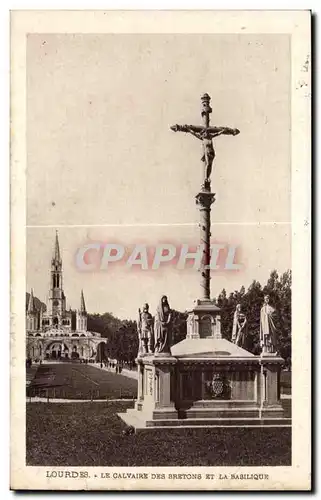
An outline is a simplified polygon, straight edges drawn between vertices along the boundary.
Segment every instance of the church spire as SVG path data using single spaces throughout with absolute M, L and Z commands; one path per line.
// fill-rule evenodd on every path
M 86 309 L 84 297 L 83 290 L 81 290 L 81 295 L 80 308 L 80 312 L 85 313 L 86 313 Z
M 60 251 L 58 235 L 58 231 L 56 230 L 55 242 L 54 249 L 53 257 L 53 261 L 60 262 L 61 262 Z
M 36 311 L 35 303 L 34 300 L 33 289 L 31 289 L 31 292 L 29 297 L 28 308 L 28 313 L 35 313 Z
M 63 290 L 63 280 L 62 261 L 60 251 L 58 236 L 58 232 L 56 230 L 54 245 L 53 253 L 51 263 L 51 276 L 50 280 L 49 301 L 49 307 L 48 312 L 57 319 L 54 320 L 57 321 L 58 316 L 61 316 L 65 311 L 65 298 Z
M 83 290 L 81 290 L 80 307 L 77 311 L 76 316 L 76 330 L 79 331 L 83 331 L 81 332 L 87 331 L 87 315 L 84 297 Z

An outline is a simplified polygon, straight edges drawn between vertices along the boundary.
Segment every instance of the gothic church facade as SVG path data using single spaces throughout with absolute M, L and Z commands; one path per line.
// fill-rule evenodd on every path
M 87 313 L 83 291 L 81 291 L 79 308 L 75 311 L 66 308 L 66 298 L 63 287 L 63 269 L 58 236 L 56 231 L 53 254 L 51 262 L 49 294 L 46 309 L 41 304 L 40 309 L 36 307 L 34 295 L 32 289 L 29 297 L 26 314 L 26 358 L 34 361 L 39 360 L 61 360 L 78 359 L 97 360 L 97 352 L 107 341 L 99 333 L 87 331 Z

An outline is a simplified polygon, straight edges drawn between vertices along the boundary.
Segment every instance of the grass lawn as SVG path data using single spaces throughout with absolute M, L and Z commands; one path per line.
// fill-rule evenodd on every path
M 37 372 L 38 368 L 38 366 L 37 365 L 33 365 L 29 367 L 26 367 L 26 382 L 30 384 L 34 378 Z
M 130 378 L 93 367 L 85 364 L 59 363 L 55 364 L 41 364 L 38 369 L 31 385 L 31 391 L 35 390 L 38 395 L 47 396 L 47 391 L 50 398 L 87 399 L 120 398 L 134 398 L 137 394 L 137 381 Z
M 276 428 L 184 429 L 176 429 L 143 431 L 136 435 L 123 436 L 121 431 L 127 427 L 115 414 L 124 411 L 133 405 L 126 402 L 116 402 L 94 403 L 27 403 L 27 450 L 26 457 L 27 465 L 36 466 L 255 466 L 279 466 L 291 465 L 291 428 Z

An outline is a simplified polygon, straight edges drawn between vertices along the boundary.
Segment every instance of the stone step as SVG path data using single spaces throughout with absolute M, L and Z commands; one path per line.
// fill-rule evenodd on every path
M 145 420 L 142 413 L 133 410 L 128 412 L 119 414 L 118 415 L 126 424 L 132 426 L 137 430 L 148 429 L 166 429 L 181 428 L 232 427 L 291 427 L 292 421 L 290 418 L 238 418 L 217 418 L 219 419 L 203 418 L 173 419 Z

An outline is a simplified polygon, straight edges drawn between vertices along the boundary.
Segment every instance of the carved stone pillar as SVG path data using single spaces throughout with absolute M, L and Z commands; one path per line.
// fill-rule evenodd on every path
M 282 365 L 284 361 L 283 359 L 272 355 L 269 359 L 267 356 L 261 357 L 261 384 L 260 388 L 261 396 L 261 418 L 275 417 L 273 418 L 282 417 L 284 413 L 280 398 L 280 390 L 279 386 L 280 380 L 280 373 Z
M 144 357 L 141 361 L 147 383 L 146 389 L 144 392 L 144 399 L 140 402 L 140 406 L 142 414 L 142 418 L 151 419 L 160 419 L 177 418 L 177 412 L 175 408 L 175 402 L 171 400 L 171 387 L 173 386 L 173 382 L 172 378 L 175 373 L 175 369 L 176 359 L 170 356 L 165 355 L 162 359 L 159 354 L 158 356 L 154 356 Z
M 137 395 L 137 399 L 135 403 L 135 407 L 137 410 L 141 410 L 143 401 L 144 399 L 144 367 L 142 363 L 138 361 L 138 380 Z
M 201 300 L 210 300 L 210 256 L 211 252 L 210 243 L 211 232 L 210 234 L 211 222 L 210 215 L 211 205 L 214 201 L 215 197 L 214 193 L 211 193 L 210 188 L 204 189 L 196 195 L 196 202 L 199 207 L 200 213 L 200 241 L 203 252 L 203 257 L 201 260 L 200 274 L 201 272 Z

